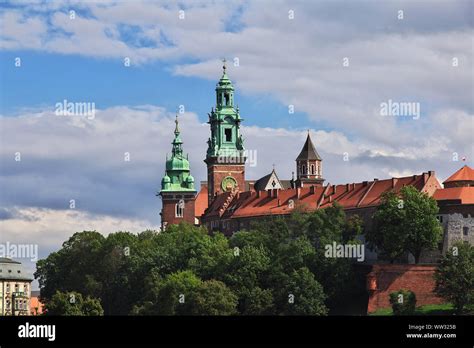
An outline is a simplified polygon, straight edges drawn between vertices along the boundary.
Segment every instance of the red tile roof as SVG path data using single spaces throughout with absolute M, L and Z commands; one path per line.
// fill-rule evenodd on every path
M 435 193 L 433 197 L 438 201 L 447 201 L 445 200 L 459 201 L 460 204 L 474 204 L 474 187 L 451 187 L 453 188 L 438 189 Z
M 226 193 L 220 195 L 214 200 L 203 218 L 207 220 L 219 217 L 226 218 L 236 218 L 269 215 L 281 215 L 290 213 L 292 209 L 288 206 L 293 199 L 295 207 L 299 206 L 311 210 L 331 206 L 335 200 L 345 209 L 353 209 L 378 205 L 384 192 L 393 191 L 398 193 L 403 186 L 412 185 L 421 191 L 426 188 L 428 180 L 432 177 L 437 188 L 441 188 L 433 172 L 413 176 L 366 182 L 340 185 L 329 185 L 322 187 L 305 187 L 294 189 L 273 190 L 256 192 L 250 191 L 234 194 Z
M 474 181 L 474 169 L 470 168 L 470 167 L 466 165 L 457 171 L 447 179 L 443 182 L 446 183 L 458 181 Z

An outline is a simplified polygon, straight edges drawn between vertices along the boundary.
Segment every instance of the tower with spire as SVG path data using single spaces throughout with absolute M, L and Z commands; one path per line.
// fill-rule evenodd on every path
M 170 224 L 177 224 L 184 221 L 193 224 L 195 223 L 195 200 L 196 192 L 194 184 L 194 179 L 190 173 L 190 168 L 188 156 L 184 156 L 182 145 L 183 143 L 180 136 L 178 116 L 176 115 L 175 123 L 174 138 L 172 142 L 172 148 L 171 157 L 166 159 L 166 165 L 165 174 L 161 182 L 161 190 L 157 195 L 162 198 L 161 225 L 163 230 Z
M 234 102 L 234 88 L 231 81 L 227 75 L 225 62 L 225 58 L 223 61 L 223 74 L 216 86 L 216 105 L 208 115 L 211 134 L 207 142 L 208 146 L 205 161 L 207 165 L 208 179 L 208 203 L 210 204 L 217 194 L 232 190 L 245 190 L 245 158 L 243 139 L 240 133 L 240 125 L 243 120 L 240 116 L 239 109 Z
M 305 143 L 300 153 L 296 159 L 296 170 L 297 174 L 296 185 L 297 187 L 310 186 L 322 186 L 324 180 L 322 176 L 322 159 L 316 150 L 312 141 L 309 130 L 308 131 L 307 138 Z

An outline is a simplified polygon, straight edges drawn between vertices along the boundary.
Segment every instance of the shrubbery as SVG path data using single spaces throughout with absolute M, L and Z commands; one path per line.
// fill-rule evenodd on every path
M 398 291 L 390 293 L 390 301 L 394 315 L 413 315 L 415 311 L 416 307 L 416 297 L 415 293 L 409 290 L 402 289 Z

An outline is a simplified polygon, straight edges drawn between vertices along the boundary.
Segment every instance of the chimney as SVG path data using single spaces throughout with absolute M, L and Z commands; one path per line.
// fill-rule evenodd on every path
M 260 198 L 260 191 L 258 190 L 256 190 L 256 197 L 259 198 Z
M 273 189 L 273 192 L 272 197 L 274 198 L 278 198 L 279 196 L 279 189 Z
M 297 187 L 299 188 L 296 188 L 296 195 L 297 199 L 299 199 L 301 194 L 301 188 Z
M 398 179 L 396 178 L 392 178 L 392 187 L 393 189 L 396 185 L 398 181 Z
M 280 207 L 281 206 L 281 202 L 279 198 L 277 202 L 278 207 Z
M 427 181 L 429 177 L 429 173 L 428 172 L 424 172 L 423 175 L 423 183 L 425 184 Z
M 429 176 L 434 176 L 435 175 L 435 171 L 428 171 Z
M 336 194 L 336 185 L 333 185 L 332 189 L 333 187 L 333 193 L 331 194 Z
M 329 197 L 329 203 L 333 202 L 332 201 L 332 195 L 329 195 L 328 199 Z
M 350 190 L 350 184 L 346 184 L 346 192 L 349 192 Z
M 363 181 L 363 185 L 364 187 L 368 185 L 368 181 Z M 354 185 L 355 185 L 355 184 L 354 183 Z
M 314 194 L 315 192 L 315 186 L 314 185 L 310 187 L 310 194 Z
M 379 179 L 378 178 L 374 178 L 373 181 L 378 181 Z

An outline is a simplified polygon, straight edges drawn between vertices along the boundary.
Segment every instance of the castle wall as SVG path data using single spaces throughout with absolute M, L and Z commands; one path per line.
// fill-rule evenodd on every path
M 389 300 L 390 293 L 403 289 L 412 290 L 415 294 L 417 299 L 416 306 L 432 304 L 439 304 L 445 302 L 444 300 L 434 294 L 435 283 L 434 274 L 437 266 L 429 265 L 388 264 L 373 265 L 372 270 L 367 277 L 367 288 L 369 292 L 368 313 L 372 313 L 381 308 L 391 307 Z

